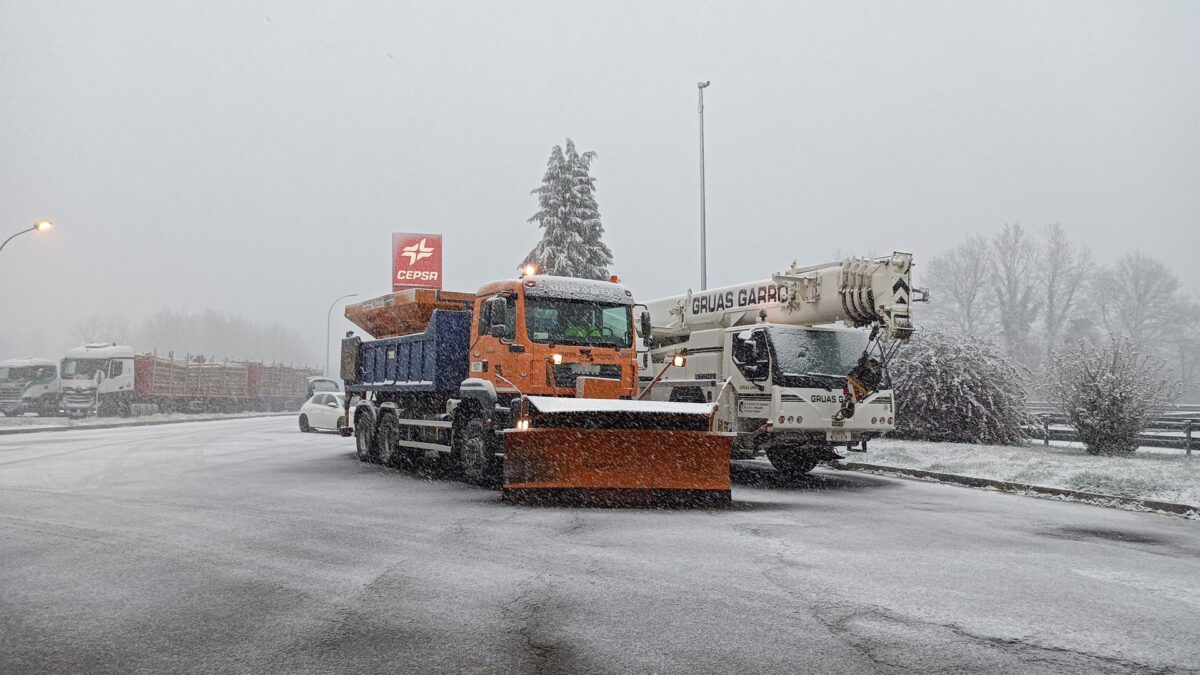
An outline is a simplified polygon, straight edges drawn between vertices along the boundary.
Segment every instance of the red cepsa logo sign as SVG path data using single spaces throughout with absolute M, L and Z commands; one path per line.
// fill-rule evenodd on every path
M 394 233 L 392 241 L 393 255 L 393 273 L 392 284 L 393 292 L 416 287 L 442 289 L 442 248 L 441 235 Z

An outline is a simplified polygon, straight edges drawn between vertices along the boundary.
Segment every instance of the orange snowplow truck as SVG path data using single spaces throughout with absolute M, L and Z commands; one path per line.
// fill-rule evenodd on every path
M 717 404 L 639 401 L 633 294 L 621 283 L 537 275 L 489 283 L 474 294 L 412 289 L 346 307 L 345 316 L 377 340 L 349 337 L 343 341 L 341 372 L 347 394 L 357 402 L 347 412 L 360 460 L 405 466 L 433 451 L 457 464 L 468 481 L 488 484 L 502 475 L 503 495 L 514 500 L 564 495 L 592 502 L 674 499 L 728 502 L 731 436 L 712 431 Z

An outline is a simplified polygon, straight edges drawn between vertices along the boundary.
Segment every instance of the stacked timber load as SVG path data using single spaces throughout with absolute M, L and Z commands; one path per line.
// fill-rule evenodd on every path
M 183 396 L 188 394 L 187 362 L 153 354 L 145 354 L 135 358 L 135 389 L 139 395 L 160 397 Z
M 247 368 L 245 363 L 235 361 L 211 362 L 191 363 L 188 367 L 188 394 L 200 398 L 243 398 L 248 395 Z
M 321 370 L 273 363 L 261 364 L 261 372 L 259 384 L 259 395 L 266 397 L 273 397 L 304 398 L 307 393 L 307 381 L 309 377 L 320 375 Z
M 431 289 L 407 289 L 346 306 L 345 317 L 372 337 L 379 339 L 421 332 L 428 326 L 434 310 L 469 311 L 475 300 L 475 294 L 454 292 Z

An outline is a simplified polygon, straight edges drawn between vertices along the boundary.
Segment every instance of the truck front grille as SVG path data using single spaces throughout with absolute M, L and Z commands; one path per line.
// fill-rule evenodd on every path
M 593 364 L 571 363 L 552 366 L 555 387 L 564 387 L 575 388 L 577 378 L 582 376 L 615 379 L 621 379 L 622 369 L 620 365 L 612 364 Z

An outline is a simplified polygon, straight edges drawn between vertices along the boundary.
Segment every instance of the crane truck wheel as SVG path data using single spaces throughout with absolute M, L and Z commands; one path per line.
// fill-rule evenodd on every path
M 767 450 L 767 456 L 773 467 L 780 473 L 787 477 L 797 477 L 810 473 L 820 460 L 810 458 L 808 454 L 792 448 L 772 448 Z
M 461 468 L 465 478 L 470 482 L 485 486 L 495 479 L 497 463 L 494 456 L 490 432 L 481 418 L 472 418 L 463 426 L 459 435 L 458 452 Z

